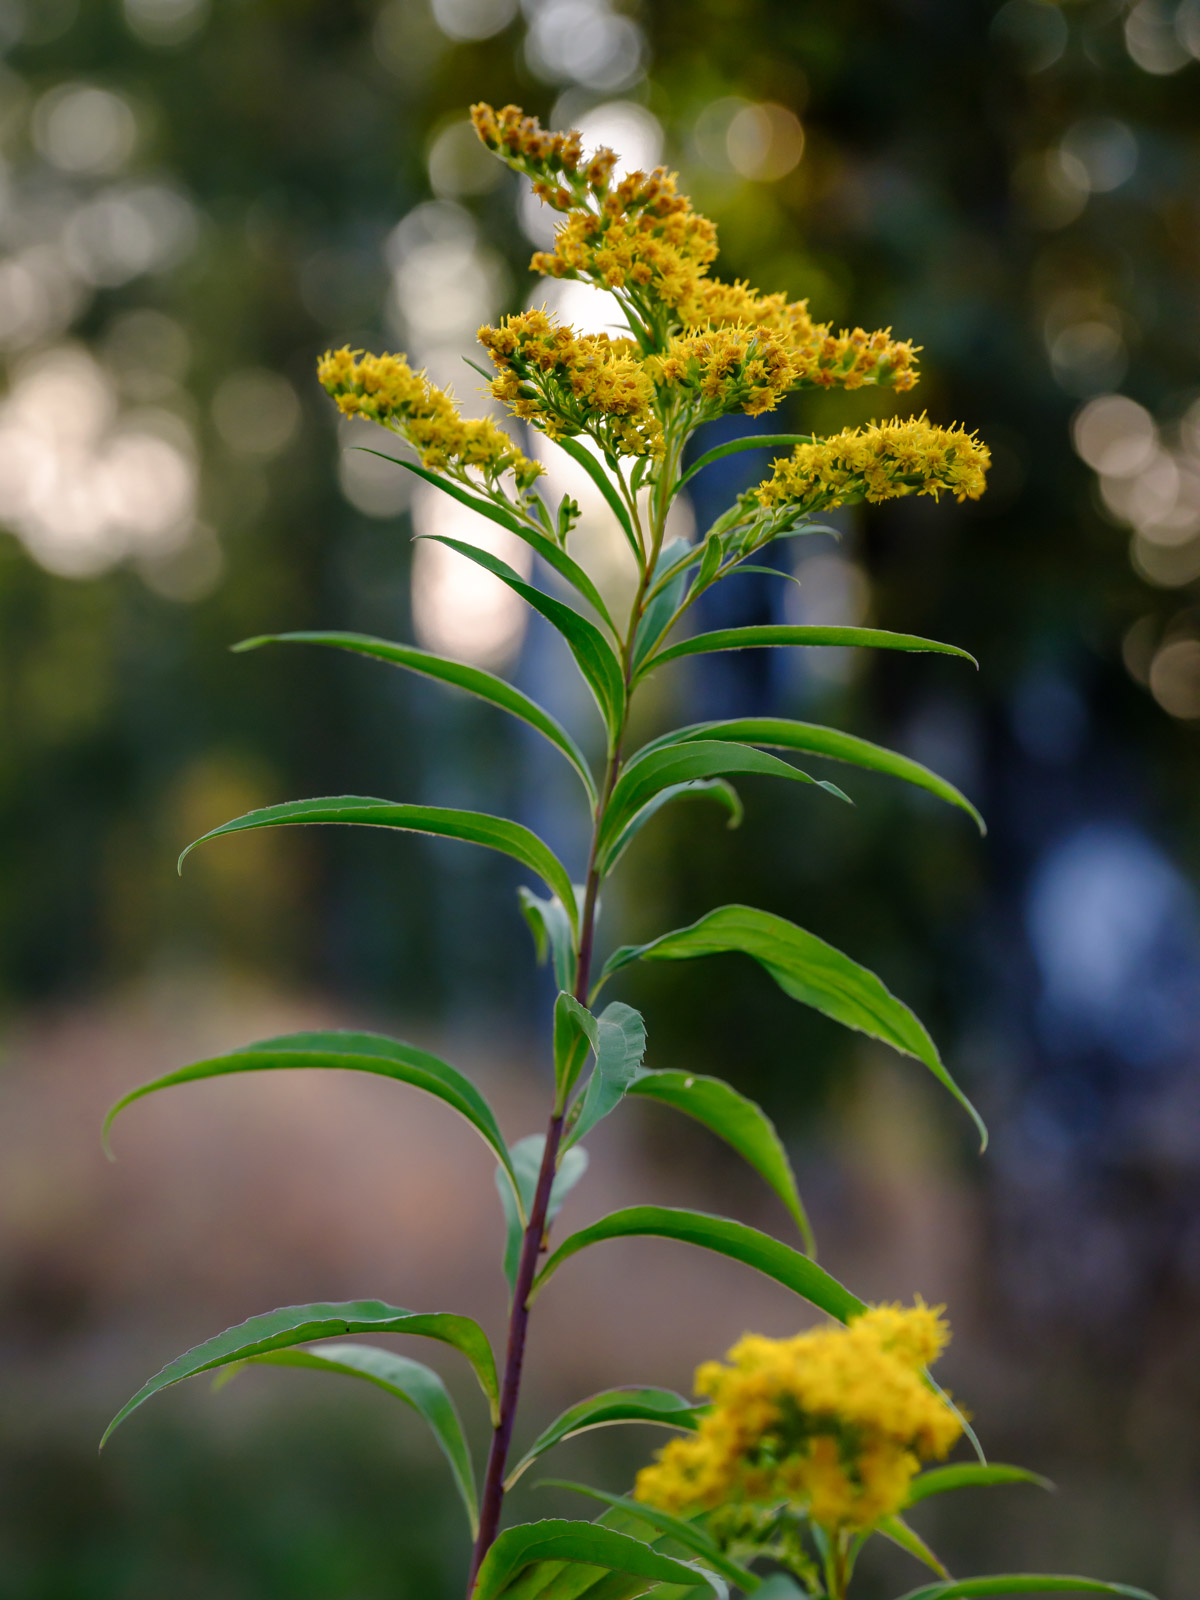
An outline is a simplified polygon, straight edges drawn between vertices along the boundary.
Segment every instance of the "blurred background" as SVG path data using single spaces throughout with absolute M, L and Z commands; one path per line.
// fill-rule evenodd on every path
M 659 675 L 643 724 L 759 710 L 833 721 L 922 758 L 965 788 L 990 820 L 983 843 L 960 813 L 846 770 L 854 812 L 746 780 L 747 826 L 730 835 L 706 808 L 685 808 L 641 835 L 604 910 L 607 939 L 647 938 L 732 898 L 789 915 L 872 966 L 923 1016 L 993 1128 L 989 1153 L 916 1067 L 804 1013 L 736 960 L 647 969 L 617 991 L 648 1014 L 652 1066 L 720 1071 L 767 1105 L 792 1151 L 829 1268 L 866 1296 L 946 1300 L 958 1334 L 943 1367 L 996 1459 L 1026 1462 L 1061 1485 L 930 1504 L 919 1523 L 954 1570 L 1079 1569 L 1186 1600 L 1200 1589 L 1200 955 L 1196 899 L 1200 691 L 1200 0 L 292 0 L 0 0 L 0 1104 L 0 1596 L 23 1600 L 376 1600 L 461 1594 L 464 1540 L 441 1464 L 415 1418 L 377 1394 L 301 1373 L 254 1371 L 214 1397 L 201 1382 L 155 1403 L 95 1457 L 101 1426 L 148 1373 L 201 1337 L 274 1304 L 365 1295 L 502 1322 L 499 1209 L 474 1136 L 395 1086 L 320 1078 L 200 1085 L 130 1111 L 108 1167 L 97 1140 L 103 1107 L 130 1085 L 217 1050 L 302 1026 L 374 1026 L 428 1044 L 480 1078 L 513 1139 L 541 1126 L 550 981 L 533 970 L 508 864 L 476 851 L 362 830 L 308 830 L 221 842 L 174 874 L 181 845 L 241 810 L 295 796 L 350 792 L 494 810 L 536 826 L 579 868 L 583 820 L 557 766 L 489 709 L 366 661 L 296 648 L 232 657 L 228 645 L 264 630 L 331 626 L 417 640 L 513 675 L 592 741 L 598 732 L 551 639 L 491 580 L 413 532 L 489 537 L 357 445 L 312 377 L 328 344 L 402 349 L 481 411 L 467 355 L 480 322 L 543 299 L 586 327 L 607 319 L 583 291 L 530 278 L 548 216 L 472 138 L 467 104 L 513 100 L 646 166 L 664 158 L 721 229 L 720 274 L 806 297 L 822 320 L 891 326 L 925 347 L 917 407 L 981 430 L 996 464 L 978 508 L 915 500 L 844 518 L 843 538 L 788 545 L 778 578 L 740 578 L 703 621 L 867 621 L 956 641 L 982 664 L 822 652 L 718 657 Z M 687 1390 L 693 1366 L 745 1330 L 793 1330 L 796 1303 L 748 1274 L 670 1245 L 609 1244 L 544 1299 L 524 1429 L 592 1389 L 637 1379 Z M 645 1108 L 605 1123 L 567 1224 L 635 1200 L 704 1205 L 783 1233 L 787 1218 L 703 1131 Z M 554 1469 L 623 1489 L 655 1436 L 611 1429 L 567 1447 Z M 799 406 L 770 425 L 836 428 L 898 407 L 870 390 Z M 768 460 L 739 456 L 746 478 L 709 473 L 680 517 L 702 527 Z M 614 584 L 612 532 L 584 495 L 578 550 Z M 863 1566 L 863 1600 L 921 1582 L 900 1555 Z M 513 1512 L 587 1515 L 585 1503 L 525 1482 Z M 448 1368 L 480 1451 L 487 1424 L 458 1373 Z M 575 486 L 558 454 L 550 486 Z

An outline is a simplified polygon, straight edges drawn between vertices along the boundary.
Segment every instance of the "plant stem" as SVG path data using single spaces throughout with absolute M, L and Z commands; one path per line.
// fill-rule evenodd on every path
M 545 1247 L 546 1221 L 564 1126 L 565 1111 L 554 1110 L 548 1126 L 543 1155 L 528 1222 L 523 1235 L 510 1312 L 505 1364 L 500 1394 L 498 1420 L 492 1436 L 481 1499 L 479 1529 L 473 1553 L 466 1599 L 470 1600 L 483 1559 L 497 1536 L 504 1495 L 505 1472 L 519 1397 L 529 1317 L 528 1298 L 534 1282 L 539 1255 Z M 598 849 L 607 806 L 620 771 L 622 745 L 631 690 L 633 643 L 645 603 L 653 566 L 661 544 L 665 509 L 654 525 L 651 551 L 643 566 L 622 651 L 622 664 L 626 688 L 626 706 L 610 749 L 603 785 L 596 804 L 580 921 L 579 953 L 576 969 L 575 998 L 586 1006 L 588 1000 L 599 886 Z

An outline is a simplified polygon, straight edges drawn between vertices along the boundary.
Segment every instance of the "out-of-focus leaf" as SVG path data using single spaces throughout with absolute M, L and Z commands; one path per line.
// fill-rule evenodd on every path
M 488 1551 L 479 1571 L 471 1600 L 498 1600 L 526 1567 L 541 1560 L 556 1560 L 595 1568 L 602 1571 L 626 1572 L 659 1581 L 680 1582 L 693 1586 L 709 1577 L 694 1566 L 661 1554 L 639 1540 L 594 1523 L 549 1519 L 537 1523 L 520 1525 L 503 1531 Z M 722 1595 L 725 1589 L 714 1579 L 709 1586 L 715 1594 Z
M 770 775 L 815 785 L 842 800 L 848 799 L 835 784 L 811 778 L 808 774 L 782 760 L 750 746 L 717 739 L 708 741 L 696 739 L 652 749 L 648 754 L 640 752 L 628 763 L 613 789 L 601 828 L 598 850 L 606 861 L 631 819 L 662 790 L 693 780 L 739 773 Z
M 746 718 L 691 726 L 675 731 L 651 743 L 646 749 L 654 750 L 691 742 L 733 741 L 742 744 L 771 746 L 825 757 L 899 779 L 928 792 L 968 813 L 983 834 L 987 828 L 979 812 L 957 788 L 918 762 L 859 737 L 819 725 L 776 718 Z
M 944 1564 L 921 1537 L 898 1514 L 882 1517 L 873 1530 L 898 1546 L 944 1579 L 950 1576 Z
M 255 810 L 209 831 L 191 843 L 179 856 L 179 867 L 195 847 L 209 840 L 243 831 L 278 826 L 320 824 L 373 826 L 421 833 L 481 845 L 507 855 L 534 871 L 561 900 L 575 926 L 578 915 L 570 877 L 557 857 L 537 835 L 519 823 L 480 812 L 396 803 L 371 797 L 339 796 L 294 801 Z
M 738 1152 L 764 1179 L 784 1203 L 801 1233 L 807 1254 L 815 1256 L 815 1245 L 809 1220 L 800 1198 L 791 1165 L 773 1124 L 761 1108 L 720 1078 L 669 1070 L 643 1073 L 630 1087 L 628 1093 L 669 1105 L 698 1121 Z
M 406 1402 L 426 1420 L 450 1466 L 457 1490 L 466 1510 L 473 1538 L 478 1530 L 478 1510 L 473 1464 L 458 1414 L 440 1376 L 429 1367 L 388 1350 L 360 1344 L 329 1344 L 310 1349 L 285 1349 L 247 1358 L 245 1365 L 266 1364 L 329 1371 L 363 1379 Z
M 613 1239 L 632 1237 L 662 1237 L 707 1249 L 739 1261 L 771 1277 L 844 1324 L 866 1309 L 863 1302 L 806 1256 L 759 1231 L 732 1220 L 689 1210 L 648 1206 L 622 1209 L 569 1236 L 549 1258 L 535 1281 L 530 1298 L 531 1302 L 564 1262 L 588 1246 Z
M 600 982 L 635 959 L 677 960 L 727 952 L 744 953 L 760 963 L 785 993 L 847 1027 L 862 1032 L 920 1060 L 971 1116 L 986 1147 L 987 1132 L 980 1116 L 944 1066 L 930 1036 L 914 1014 L 888 990 L 878 977 L 821 939 L 781 917 L 748 907 L 735 905 L 718 908 L 686 928 L 669 933 L 643 946 L 617 949 L 606 964 Z
M 269 643 L 299 643 L 329 646 L 364 655 L 455 686 L 513 714 L 540 733 L 564 755 L 577 772 L 594 804 L 596 796 L 593 778 L 584 755 L 571 735 L 541 706 L 505 680 L 485 670 L 414 647 L 355 633 L 341 632 L 294 632 L 249 638 L 232 647 L 235 652 L 245 652 Z
M 633 1387 L 605 1391 L 579 1402 L 565 1411 L 541 1433 L 507 1476 L 506 1489 L 511 1487 L 533 1462 L 560 1442 L 593 1429 L 624 1423 L 640 1423 L 691 1431 L 695 1429 L 697 1419 L 707 1408 L 706 1403 L 698 1404 L 672 1391 L 650 1387 Z
M 408 1043 L 372 1033 L 334 1030 L 285 1035 L 246 1046 L 225 1055 L 193 1063 L 138 1087 L 123 1096 L 108 1112 L 102 1129 L 106 1145 L 113 1121 L 124 1108 L 147 1095 L 170 1087 L 238 1073 L 269 1070 L 351 1070 L 386 1077 L 422 1090 L 443 1101 L 471 1124 L 502 1163 L 510 1187 L 517 1184 L 505 1141 L 490 1105 L 469 1079 L 439 1058 Z
M 575 955 L 570 918 L 558 896 L 542 898 L 523 886 L 518 888 L 518 897 L 522 912 L 532 932 L 539 965 L 549 956 L 557 985 L 560 990 L 571 991 L 575 981 Z
M 900 1600 L 972 1600 L 976 1597 L 1082 1592 L 1122 1596 L 1129 1600 L 1156 1600 L 1148 1591 L 1133 1586 L 1065 1575 L 1025 1574 L 1004 1574 L 941 1582 L 908 1592 Z
M 511 1188 L 500 1168 L 496 1173 L 496 1181 L 504 1209 L 506 1228 L 504 1267 L 510 1290 L 514 1290 L 525 1221 L 531 1212 L 545 1145 L 545 1135 L 530 1135 L 513 1145 L 510 1158 L 523 1211 L 518 1211 Z M 588 1163 L 587 1152 L 578 1146 L 560 1153 L 558 1169 L 551 1189 L 546 1219 L 547 1229 L 552 1225 L 568 1195 L 585 1173 Z
M 495 575 L 550 622 L 564 638 L 595 698 L 610 734 L 615 734 L 624 704 L 625 688 L 623 673 L 614 649 L 597 626 L 567 604 L 545 593 L 526 581 L 505 562 L 485 549 L 442 535 L 431 534 L 424 536 L 448 547 Z
M 660 809 L 673 800 L 706 799 L 715 801 L 724 807 L 729 814 L 727 827 L 731 829 L 738 827 L 743 819 L 744 808 L 736 790 L 723 777 L 693 780 L 666 786 L 635 813 L 615 837 L 605 852 L 597 860 L 602 875 L 611 872 L 633 839 Z
M 336 1303 L 319 1303 L 285 1307 L 248 1319 L 182 1354 L 149 1380 L 119 1411 L 102 1436 L 101 1449 L 114 1430 L 135 1410 L 155 1394 L 191 1376 L 320 1339 L 363 1333 L 401 1333 L 432 1338 L 457 1348 L 471 1364 L 490 1405 L 495 1422 L 498 1405 L 498 1388 L 494 1359 L 485 1333 L 471 1318 L 449 1313 L 416 1313 L 371 1300 Z
M 964 1488 L 1020 1483 L 1031 1484 L 1052 1492 L 1054 1484 L 1044 1477 L 1021 1467 L 1003 1464 L 964 1463 L 932 1468 L 920 1474 L 912 1480 L 906 1505 L 910 1507 L 931 1496 Z
M 568 1141 L 572 1146 L 614 1109 L 630 1086 L 641 1073 L 646 1044 L 645 1024 L 639 1012 L 621 1002 L 612 1002 L 597 1018 L 585 1011 L 583 1016 L 590 1019 L 589 1035 L 595 1056 L 595 1064 L 582 1096 L 577 1115 L 573 1115 Z
M 723 1554 L 719 1547 L 701 1525 L 655 1507 L 572 1481 L 551 1479 L 544 1480 L 545 1486 L 565 1488 L 636 1515 L 698 1556 L 723 1576 L 745 1588 L 754 1588 L 758 1584 L 755 1575 Z

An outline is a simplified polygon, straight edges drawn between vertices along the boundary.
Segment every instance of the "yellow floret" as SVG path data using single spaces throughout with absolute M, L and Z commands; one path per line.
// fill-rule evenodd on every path
M 484 326 L 478 335 L 499 372 L 490 389 L 517 417 L 535 423 L 550 439 L 587 433 L 616 455 L 657 457 L 663 449 L 662 428 L 655 406 L 656 388 L 632 340 L 611 338 L 605 334 L 581 335 L 555 322 L 543 308 L 505 318 L 498 327 Z
M 922 1367 L 942 1349 L 949 1331 L 937 1312 L 918 1302 L 914 1307 L 884 1306 L 869 1309 L 847 1327 L 822 1328 L 781 1341 L 748 1334 L 728 1352 L 727 1363 L 707 1362 L 697 1371 L 695 1389 L 714 1403 L 693 1435 L 672 1441 L 637 1478 L 636 1498 L 674 1512 L 692 1513 L 732 1504 L 789 1505 L 831 1532 L 866 1529 L 902 1507 L 921 1461 L 943 1458 L 962 1433 L 961 1418 L 924 1378 Z
M 414 372 L 403 355 L 383 354 L 378 356 L 345 348 L 325 353 L 318 364 L 318 378 L 344 415 L 373 421 L 403 436 L 420 454 L 423 465 L 431 470 L 443 470 L 452 466 L 477 468 L 492 479 L 511 469 L 520 488 L 528 488 L 543 469 L 523 455 L 504 431 L 492 420 L 463 418 L 450 394 L 432 384 L 424 372 Z
M 990 455 L 986 445 L 960 427 L 942 428 L 922 417 L 893 423 L 877 423 L 797 446 L 792 456 L 775 461 L 773 475 L 758 486 L 754 496 L 762 507 L 795 506 L 798 510 L 815 511 L 864 499 L 871 503 L 915 493 L 937 496 L 946 490 L 960 501 L 979 498 L 985 488 Z

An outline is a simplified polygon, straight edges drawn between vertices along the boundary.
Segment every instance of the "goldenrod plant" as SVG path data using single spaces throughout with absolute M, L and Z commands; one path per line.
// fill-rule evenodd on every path
M 591 828 L 586 862 L 565 863 L 525 825 L 479 812 L 350 795 L 270 805 L 211 830 L 204 840 L 260 828 L 326 823 L 402 829 L 479 844 L 513 857 L 541 886 L 518 891 L 538 959 L 550 962 L 558 993 L 546 1028 L 553 1083 L 544 1131 L 510 1142 L 482 1094 L 461 1072 L 427 1051 L 376 1033 L 311 1032 L 263 1041 L 177 1070 L 126 1095 L 109 1116 L 156 1089 L 247 1071 L 334 1069 L 377 1074 L 434 1096 L 472 1125 L 496 1163 L 511 1308 L 500 1351 L 471 1317 L 369 1301 L 293 1306 L 259 1315 L 200 1344 L 159 1371 L 118 1413 L 110 1431 L 153 1395 L 194 1374 L 272 1363 L 358 1377 L 404 1401 L 429 1424 L 450 1468 L 471 1540 L 467 1594 L 478 1600 L 611 1600 L 751 1594 L 845 1600 L 860 1548 L 873 1534 L 895 1542 L 935 1574 L 907 1600 L 1075 1590 L 1141 1596 L 1123 1585 L 1036 1574 L 953 1580 L 906 1516 L 928 1496 L 954 1489 L 1032 1480 L 1032 1473 L 984 1461 L 963 1414 L 929 1374 L 948 1332 L 936 1310 L 867 1305 L 815 1261 L 812 1234 L 788 1157 L 767 1114 L 729 1082 L 647 1063 L 643 1016 L 601 992 L 631 964 L 739 954 L 754 959 L 789 997 L 918 1061 L 985 1131 L 921 1022 L 872 972 L 796 923 L 745 905 L 717 906 L 692 925 L 601 953 L 596 940 L 600 893 L 636 834 L 673 800 L 701 795 L 741 816 L 731 778 L 763 773 L 817 790 L 797 804 L 843 802 L 843 790 L 772 752 L 824 758 L 915 785 L 981 820 L 958 789 L 917 762 L 844 731 L 786 718 L 754 716 L 676 726 L 630 749 L 630 710 L 639 687 L 670 661 L 721 650 L 844 647 L 968 656 L 964 649 L 901 633 L 846 626 L 759 626 L 694 633 L 685 626 L 698 599 L 773 541 L 827 532 L 813 518 L 833 508 L 917 494 L 975 499 L 984 491 L 989 452 L 973 434 L 910 415 L 823 437 L 755 432 L 684 458 L 698 427 L 731 414 L 763 415 L 805 389 L 912 388 L 918 352 L 885 332 L 835 332 L 799 304 L 712 276 L 717 234 L 663 169 L 617 178 L 613 151 L 583 152 L 578 134 L 549 134 L 516 107 L 473 109 L 478 136 L 562 215 L 553 250 L 534 256 L 534 270 L 600 287 L 611 295 L 620 336 L 577 333 L 538 309 L 481 329 L 490 396 L 589 475 L 627 546 L 633 592 L 627 616 L 616 618 L 573 540 L 579 506 L 543 499 L 543 468 L 494 420 L 466 420 L 452 398 L 400 356 L 331 351 L 318 376 L 344 415 L 373 423 L 410 452 L 394 462 L 527 543 L 554 581 L 543 589 L 479 544 L 431 534 L 508 586 L 560 633 L 598 709 L 604 753 L 594 768 L 578 738 L 532 698 L 492 672 L 412 646 L 349 633 L 294 633 L 245 641 L 239 650 L 288 641 L 347 649 L 466 691 L 534 727 L 573 769 Z M 640 1236 L 671 1238 L 732 1259 L 777 1281 L 830 1322 L 781 1342 L 749 1335 L 697 1375 L 697 1400 L 658 1388 L 629 1387 L 589 1396 L 516 1442 L 528 1321 L 552 1280 L 603 1241 Z M 586 1169 L 585 1137 L 630 1096 L 656 1101 L 704 1124 L 750 1164 L 786 1207 L 795 1236 L 787 1241 L 723 1216 L 647 1204 L 619 1210 L 553 1243 L 557 1212 Z M 553 1519 L 502 1527 L 506 1491 L 554 1446 L 590 1427 L 623 1421 L 658 1424 L 676 1434 L 628 1495 L 584 1489 L 606 1505 L 596 1520 Z M 722 457 L 764 445 L 780 451 L 771 472 L 694 541 L 667 536 L 668 513 L 682 486 Z M 480 1479 L 456 1408 L 440 1376 L 414 1359 L 349 1337 L 395 1333 L 440 1341 L 462 1355 L 491 1413 L 487 1462 Z M 980 1458 L 940 1465 L 965 1434 Z

